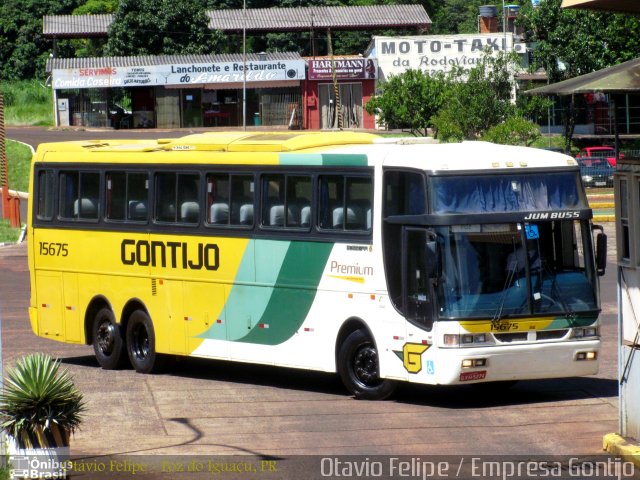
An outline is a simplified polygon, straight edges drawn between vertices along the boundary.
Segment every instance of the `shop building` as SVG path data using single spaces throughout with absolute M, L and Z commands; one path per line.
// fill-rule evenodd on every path
M 188 55 L 103 58 L 55 58 L 58 39 L 81 38 L 106 38 L 114 15 L 55 15 L 43 17 L 43 36 L 54 41 L 53 55 L 48 64 L 54 90 L 56 125 L 68 125 L 125 128 L 164 128 L 249 125 L 286 126 L 293 128 L 332 128 L 340 123 L 346 128 L 368 128 L 372 121 L 362 108 L 374 90 L 375 78 L 350 76 L 347 60 L 338 63 L 337 89 L 328 88 L 329 81 L 319 73 L 323 68 L 312 66 L 312 77 L 305 83 L 307 63 L 296 53 L 246 54 L 200 56 Z M 329 6 L 282 8 L 212 10 L 208 12 L 209 28 L 231 35 L 245 32 L 249 35 L 263 35 L 269 32 L 309 32 L 314 58 L 324 61 L 317 49 L 318 38 L 326 31 L 347 30 L 373 30 L 385 28 L 415 29 L 419 32 L 427 31 L 432 22 L 422 5 L 373 5 L 369 6 Z M 337 96 L 341 99 L 341 115 L 337 115 Z M 350 63 L 365 62 L 355 56 Z M 246 70 L 248 78 L 240 78 Z
M 216 126 L 267 125 L 287 125 L 299 129 L 302 116 L 301 82 L 305 79 L 305 61 L 296 53 L 272 53 L 267 54 L 227 55 L 194 55 L 50 59 L 47 66 L 54 92 L 55 118 L 57 126 L 72 126 L 127 128 L 188 128 Z
M 304 84 L 303 98 L 304 110 L 304 127 L 310 129 L 361 128 L 370 129 L 375 128 L 375 118 L 367 113 L 363 106 L 374 95 L 378 69 L 376 59 L 366 59 L 360 56 L 318 57 L 311 59 L 307 59 L 307 78 Z

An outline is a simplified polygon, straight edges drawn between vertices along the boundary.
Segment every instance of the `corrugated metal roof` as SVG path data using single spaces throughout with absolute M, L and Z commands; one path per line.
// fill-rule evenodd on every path
M 249 9 L 243 14 L 243 9 L 213 10 L 208 11 L 210 28 L 226 31 L 238 31 L 243 29 L 243 23 L 247 31 L 305 31 L 314 28 L 352 29 L 397 28 L 415 28 L 425 30 L 433 23 L 422 5 L 376 5 L 374 6 L 349 6 Z M 61 38 L 106 36 L 108 28 L 113 20 L 113 15 L 56 15 L 43 17 L 43 33 L 45 37 L 56 37 Z
M 147 56 L 115 57 L 60 58 L 52 58 L 48 59 L 46 67 L 46 72 L 51 72 L 52 70 L 86 68 L 119 67 L 152 66 L 157 65 L 222 63 L 229 62 L 243 62 L 243 54 L 220 54 L 218 55 L 169 55 Z M 290 52 L 285 52 L 281 53 L 270 53 L 266 54 L 266 60 L 270 61 L 281 60 L 297 60 L 302 58 L 298 53 Z M 260 61 L 260 55 L 247 53 L 246 58 L 247 62 L 255 62 Z
M 615 93 L 638 93 L 640 90 L 640 57 L 614 66 L 552 84 L 522 92 L 528 95 L 567 95 L 594 92 Z
M 431 21 L 427 13 L 422 5 L 377 5 L 371 6 L 275 8 L 261 9 L 250 9 L 246 11 L 246 29 L 256 31 L 308 30 L 313 28 L 357 29 L 391 27 L 411 27 L 426 29 L 431 25 Z M 209 12 L 210 21 L 209 25 L 211 29 L 230 30 L 243 30 L 243 9 L 229 10 L 215 10 Z
M 43 33 L 45 37 L 77 37 L 82 38 L 106 36 L 108 28 L 113 20 L 113 15 L 109 14 L 102 14 L 98 15 L 56 15 L 43 17 Z

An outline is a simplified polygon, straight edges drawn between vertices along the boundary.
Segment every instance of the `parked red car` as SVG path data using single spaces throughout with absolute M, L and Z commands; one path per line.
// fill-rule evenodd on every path
M 615 148 L 610 146 L 589 146 L 581 149 L 576 158 L 595 157 L 602 158 L 606 158 L 609 163 L 612 167 L 616 167 L 617 160 L 615 154 Z M 618 158 L 624 158 L 624 154 L 619 154 Z

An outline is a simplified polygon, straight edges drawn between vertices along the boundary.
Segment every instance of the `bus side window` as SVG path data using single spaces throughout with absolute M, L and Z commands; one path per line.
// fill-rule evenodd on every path
M 386 171 L 384 177 L 385 184 L 384 207 L 384 217 L 399 215 L 414 215 L 427 213 L 426 206 L 424 175 L 418 172 L 400 171 Z
M 49 170 L 43 170 L 38 173 L 38 191 L 36 215 L 38 219 L 48 221 L 53 219 L 55 202 L 54 199 L 55 177 L 53 171 Z
M 228 225 L 229 221 L 229 213 L 230 209 L 229 200 L 230 193 L 229 182 L 229 174 L 211 174 L 207 176 L 207 223 L 214 225 Z
M 372 227 L 372 182 L 370 177 L 353 177 L 338 175 L 332 176 L 321 176 L 319 187 L 319 228 L 343 231 L 370 231 Z
M 98 220 L 100 174 L 96 172 L 82 172 L 66 171 L 60 173 L 60 193 L 59 216 L 64 219 L 94 220 Z
M 180 215 L 179 222 L 184 223 L 196 224 L 199 223 L 200 214 L 199 189 L 199 175 L 195 174 L 179 174 L 177 188 L 178 203 L 180 206 Z
M 230 223 L 234 225 L 253 226 L 254 210 L 254 179 L 252 175 L 231 175 L 231 185 L 230 200 L 231 214 Z
M 156 220 L 160 222 L 165 222 L 189 224 L 198 224 L 200 220 L 200 200 L 199 189 L 200 178 L 198 174 L 179 174 L 171 172 L 172 173 L 160 173 L 156 174 L 155 200 L 156 208 Z
M 148 174 L 144 173 L 127 173 L 127 219 L 135 221 L 148 221 L 148 191 L 149 185 Z

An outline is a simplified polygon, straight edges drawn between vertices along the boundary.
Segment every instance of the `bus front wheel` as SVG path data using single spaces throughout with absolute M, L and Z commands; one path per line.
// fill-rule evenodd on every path
M 345 339 L 340 347 L 338 355 L 338 372 L 345 386 L 357 399 L 374 400 L 382 400 L 390 396 L 395 389 L 395 382 L 379 378 L 379 361 L 377 349 L 374 342 L 366 332 L 360 329 L 353 332 Z
M 126 350 L 119 325 L 116 324 L 115 317 L 112 311 L 108 308 L 104 307 L 97 312 L 93 324 L 92 338 L 95 355 L 98 362 L 101 367 L 108 370 L 122 368 L 126 363 Z
M 152 322 L 147 313 L 141 310 L 136 310 L 131 315 L 128 322 L 126 331 L 127 349 L 130 361 L 135 370 L 140 373 L 152 373 L 158 371 L 160 364 L 159 357 L 155 350 L 155 335 Z

